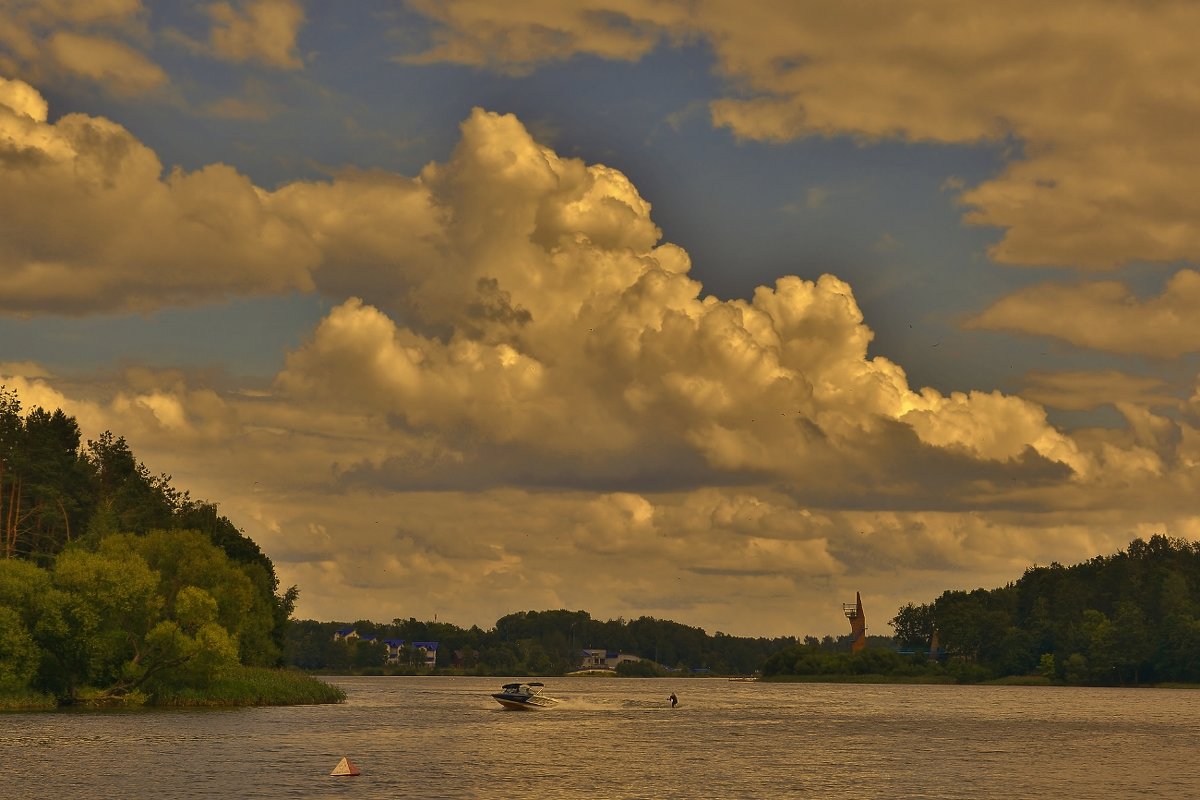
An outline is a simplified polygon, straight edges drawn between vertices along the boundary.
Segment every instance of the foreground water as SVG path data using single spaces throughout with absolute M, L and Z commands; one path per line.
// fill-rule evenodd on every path
M 592 798 L 800 797 L 805 798 L 1200 798 L 1200 768 L 1195 761 L 1200 732 L 1200 691 L 1112 689 L 742 683 L 716 679 L 546 679 L 548 692 L 564 701 L 547 711 L 505 711 L 489 697 L 501 680 L 470 678 L 379 678 L 330 678 L 349 693 L 345 705 L 198 711 L 0 714 L 0 798 L 21 798 Z M 335 778 L 327 775 L 343 755 L 363 770 L 357 778 Z M 675 710 L 666 699 L 673 691 L 681 701 Z

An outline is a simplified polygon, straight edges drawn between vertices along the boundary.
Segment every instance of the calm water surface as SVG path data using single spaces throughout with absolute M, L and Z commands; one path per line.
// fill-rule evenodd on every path
M 717 679 L 546 679 L 548 692 L 564 702 L 547 711 L 505 711 L 488 696 L 502 681 L 494 678 L 330 678 L 349 693 L 345 705 L 203 711 L 0 714 L 0 797 L 5 798 L 590 798 L 1155 798 L 1200 798 L 1200 691 L 1051 688 L 738 683 Z M 344 754 L 363 770 L 358 778 L 335 778 L 327 775 Z M 666 697 L 677 693 L 681 707 L 671 710 Z

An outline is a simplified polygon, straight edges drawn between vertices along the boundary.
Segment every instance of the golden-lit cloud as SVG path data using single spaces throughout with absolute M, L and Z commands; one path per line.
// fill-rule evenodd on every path
M 966 323 L 969 328 L 1000 330 L 1055 337 L 1079 346 L 1115 353 L 1144 355 L 1159 358 L 1171 358 L 1200 350 L 1200 317 L 1195 310 L 1200 307 L 1200 272 L 1190 269 L 1179 269 L 1166 283 L 1158 297 L 1139 299 L 1124 284 L 1114 281 L 1094 281 L 1071 284 L 1047 283 L 1029 287 L 1002 298 Z
M 38 91 L 23 81 L 0 78 L 0 106 L 4 107 L 9 112 L 19 117 L 24 117 L 37 123 L 45 123 L 48 116 L 48 104 Z M 12 142 L 12 149 L 20 149 L 20 145 L 14 135 L 8 134 L 7 138 Z
M 1099 6 L 1014 0 L 983 6 L 935 0 L 859 8 L 808 0 L 776 0 L 749 5 L 731 0 L 647 3 L 595 0 L 565 8 L 550 2 L 506 4 L 473 0 L 451 0 L 415 6 L 438 24 L 434 43 L 418 60 L 455 62 L 506 70 L 529 70 L 543 62 L 583 54 L 626 60 L 638 59 L 660 42 L 707 41 L 731 91 L 711 103 L 713 121 L 743 139 L 784 142 L 812 135 L 973 145 L 986 142 L 1013 151 L 1001 173 L 966 190 L 961 196 L 969 223 L 1002 228 L 1003 236 L 990 251 L 995 260 L 1015 264 L 1058 264 L 1103 271 L 1131 261 L 1200 260 L 1200 233 L 1192 223 L 1200 214 L 1200 200 L 1192 189 L 1200 175 L 1192 141 L 1200 116 L 1200 52 L 1193 44 L 1200 27 L 1200 8 L 1191 2 L 1111 2 Z
M 277 69 L 294 70 L 303 66 L 296 39 L 306 20 L 303 5 L 297 0 L 238 0 L 207 3 L 200 11 L 210 23 L 207 38 L 195 38 L 175 28 L 151 27 L 151 12 L 141 0 L 10 0 L 0 12 L 0 75 L 50 87 L 82 81 L 103 91 L 127 98 L 164 92 L 171 79 L 150 54 L 161 44 L 184 48 L 192 53 L 235 63 L 253 62 Z M 230 98 L 212 109 L 227 116 L 258 118 L 262 114 Z
M 359 174 L 320 184 L 294 183 L 274 193 L 271 207 L 302 222 L 325 250 L 325 263 L 314 273 L 321 288 L 356 284 L 366 292 L 337 306 L 302 347 L 290 354 L 276 388 L 294 401 L 338 406 L 444 436 L 448 445 L 519 448 L 547 464 L 528 478 L 544 482 L 557 467 L 545 459 L 569 457 L 574 481 L 617 472 L 612 463 L 635 458 L 649 443 L 678 457 L 681 471 L 715 471 L 729 481 L 762 474 L 794 479 L 817 471 L 821 485 L 838 480 L 866 450 L 944 449 L 950 457 L 1003 464 L 1030 453 L 1083 474 L 1088 460 L 1046 423 L 1043 410 L 1016 397 L 982 393 L 943 395 L 931 389 L 913 391 L 898 365 L 866 354 L 872 335 L 847 284 L 829 275 L 812 282 L 788 276 L 756 291 L 751 302 L 702 297 L 685 252 L 660 240 L 647 203 L 623 175 L 609 168 L 562 157 L 536 143 L 516 118 L 477 111 L 463 125 L 463 137 L 448 163 L 428 166 L 416 180 Z M 414 479 L 411 464 L 375 464 L 399 481 Z M 511 465 L 496 461 L 494 481 Z
M 306 18 L 302 5 L 295 0 L 245 0 L 239 3 L 223 2 L 212 3 L 207 10 L 213 22 L 210 38 L 211 52 L 219 58 L 235 62 L 258 61 L 269 66 L 286 69 L 297 69 L 303 65 L 296 51 L 296 38 Z
M 1120 403 L 1141 406 L 1156 406 L 1179 407 L 1183 401 L 1169 392 L 1166 382 L 1160 379 L 1130 375 L 1112 370 L 1098 372 L 1035 372 L 1027 376 L 1020 395 L 1043 406 L 1074 411 L 1091 410 L 1103 405 Z
M 686 19 L 687 11 L 681 4 L 667 1 L 609 0 L 605 2 L 559 3 L 548 0 L 518 3 L 458 2 L 445 3 L 438 0 L 413 0 L 408 5 L 441 24 L 433 33 L 433 46 L 423 54 L 404 58 L 411 63 L 432 63 L 446 61 L 490 68 L 507 73 L 521 74 L 546 61 L 564 60 L 582 53 L 613 59 L 635 60 L 649 52 L 663 36 L 666 29 Z
M 1069 562 L 1122 548 L 1133 535 L 1186 534 L 1199 522 L 1189 501 L 1195 489 L 1195 465 L 1140 480 L 1128 471 L 1115 482 L 1057 486 L 1063 509 L 1023 508 L 1020 501 L 958 510 L 906 507 L 916 496 L 879 496 L 875 508 L 844 508 L 800 500 L 784 485 L 700 486 L 679 491 L 520 488 L 354 488 L 337 482 L 338 464 L 400 456 L 429 459 L 445 452 L 423 428 L 389 425 L 384 418 L 331 404 L 301 403 L 285 395 L 213 390 L 182 371 L 130 370 L 103 383 L 78 384 L 29 364 L 5 366 L 0 383 L 17 389 L 26 404 L 63 408 L 78 417 L 88 438 L 107 428 L 122 433 L 153 472 L 167 471 L 196 497 L 212 499 L 272 556 L 285 585 L 301 586 L 300 615 L 326 619 L 430 617 L 487 625 L 502 613 L 525 608 L 585 608 L 601 618 L 648 614 L 741 634 L 841 632 L 838 601 L 861 589 L 878 626 L 903 603 L 926 600 L 945 589 L 1001 585 L 1032 563 Z M 541 452 L 558 467 L 574 459 Z M 1106 444 L 1136 455 L 1135 444 Z M 743 616 L 747 600 L 756 608 L 753 620 Z M 915 472 L 914 464 L 899 463 L 890 468 Z M 917 473 L 915 480 L 955 480 Z
M 143 52 L 143 45 L 148 36 L 145 26 L 146 10 L 140 0 L 58 0 L 52 2 L 32 2 L 28 0 L 15 0 L 6 4 L 0 15 L 0 75 L 40 82 L 83 79 L 98 87 L 122 95 L 144 94 L 160 88 L 168 82 L 167 74 Z
M 106 86 L 119 94 L 141 94 L 157 88 L 168 81 L 165 72 L 143 55 L 128 45 L 109 38 L 84 35 L 68 31 L 59 31 L 50 36 L 47 44 L 51 53 L 60 66 L 69 72 Z
M 27 406 L 61 407 L 78 417 L 87 438 L 109 429 L 125 436 L 139 458 L 200 498 L 212 499 L 276 561 L 283 581 L 302 588 L 300 613 L 324 619 L 411 616 L 485 624 L 517 608 L 585 608 L 599 616 L 651 614 L 744 634 L 839 631 L 838 600 L 861 588 L 881 616 L 952 585 L 1000 585 L 1033 560 L 1069 562 L 1122 547 L 1134 533 L 1197 531 L 1194 504 L 1200 458 L 1200 401 L 1192 400 L 1167 418 L 1132 389 L 1119 399 L 1127 428 L 1065 434 L 1031 398 L 984 391 L 949 393 L 911 386 L 902 366 L 868 352 L 873 334 L 849 284 L 835 276 L 781 278 L 742 301 L 706 295 L 683 248 L 663 241 L 650 204 L 621 171 L 562 155 L 538 142 L 515 116 L 473 111 L 451 156 L 412 175 L 353 170 L 265 190 L 225 165 L 165 174 L 156 155 L 115 122 L 76 113 L 49 124 L 45 100 L 26 83 L 0 82 L 0 270 L 7 313 L 106 313 L 292 289 L 320 292 L 333 302 L 267 387 L 178 370 L 126 369 L 116 374 L 64 375 L 35 363 L 0 363 L 0 383 L 16 389 Z
M 50 125 L 30 88 L 10 81 L 0 96 L 13 98 L 0 115 L 14 168 L 4 171 L 7 229 L 0 264 L 9 290 L 0 301 L 12 313 L 81 313 L 153 308 L 242 294 L 315 288 L 342 301 L 288 360 L 276 387 L 295 402 L 336 406 L 431 432 L 457 452 L 465 435 L 474 444 L 585 459 L 571 469 L 578 482 L 616 473 L 650 442 L 680 460 L 678 481 L 697 483 L 707 469 L 739 482 L 748 476 L 821 474 L 822 485 L 867 470 L 883 481 L 900 479 L 862 460 L 861 452 L 878 450 L 898 459 L 944 450 L 946 458 L 1003 464 L 1032 455 L 1083 477 L 1092 461 L 1046 422 L 1043 410 L 1017 397 L 977 392 L 944 396 L 933 389 L 913 390 L 899 365 L 866 353 L 872 337 L 848 285 L 828 274 L 813 282 L 785 276 L 747 301 L 702 297 L 685 251 L 661 240 L 647 204 L 623 173 L 563 157 L 537 143 L 515 117 L 477 111 L 463 124 L 461 141 L 448 163 L 428 165 L 417 178 L 354 171 L 324 182 L 295 182 L 268 193 L 222 164 L 164 177 L 153 153 L 110 121 L 71 114 Z M 145 401 L 147 411 L 167 413 L 161 401 Z
M 117 123 L 101 118 L 72 113 L 48 123 L 45 103 L 26 83 L 0 79 L 0 234 L 1 311 L 20 314 L 51 313 L 75 314 L 154 309 L 167 304 L 198 304 L 231 296 L 310 288 L 314 253 L 309 239 L 266 210 L 264 193 L 230 167 L 216 163 L 190 173 L 176 169 L 165 174 L 157 156 Z

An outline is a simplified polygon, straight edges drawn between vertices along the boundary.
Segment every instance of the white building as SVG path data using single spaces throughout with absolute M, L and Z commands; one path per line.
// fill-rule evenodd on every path
M 639 662 L 643 660 L 640 656 L 622 653 L 618 651 L 607 651 L 606 649 L 586 648 L 581 651 L 581 660 L 579 669 L 608 669 L 615 670 L 619 664 L 629 662 Z

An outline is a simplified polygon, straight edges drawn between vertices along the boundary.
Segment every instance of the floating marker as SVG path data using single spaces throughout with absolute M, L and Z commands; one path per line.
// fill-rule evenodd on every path
M 353 764 L 347 757 L 343 757 L 330 774 L 332 776 L 356 776 L 360 775 L 360 771 L 358 767 Z

